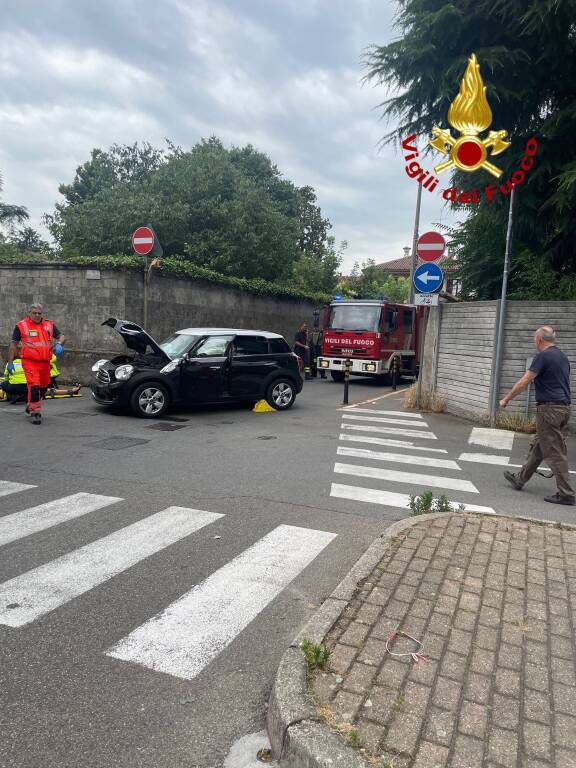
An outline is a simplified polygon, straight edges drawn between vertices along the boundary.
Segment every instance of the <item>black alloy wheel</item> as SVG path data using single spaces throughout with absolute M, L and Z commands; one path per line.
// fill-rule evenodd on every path
M 168 391 L 164 385 L 156 382 L 142 383 L 136 387 L 130 398 L 130 406 L 135 415 L 148 419 L 158 418 L 163 415 L 168 407 L 170 400 Z
M 287 410 L 293 405 L 296 395 L 295 385 L 289 378 L 275 379 L 268 387 L 266 394 L 266 400 L 270 406 L 277 410 Z

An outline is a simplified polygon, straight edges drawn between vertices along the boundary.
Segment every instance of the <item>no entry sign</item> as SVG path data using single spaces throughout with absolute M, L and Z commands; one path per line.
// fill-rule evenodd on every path
M 132 240 L 133 250 L 139 255 L 147 255 L 154 249 L 155 239 L 154 232 L 148 227 L 138 227 L 132 235 Z
M 431 231 L 424 234 L 418 239 L 417 246 L 417 254 L 419 258 L 426 262 L 433 262 L 440 258 L 444 253 L 446 246 L 445 238 L 439 233 Z

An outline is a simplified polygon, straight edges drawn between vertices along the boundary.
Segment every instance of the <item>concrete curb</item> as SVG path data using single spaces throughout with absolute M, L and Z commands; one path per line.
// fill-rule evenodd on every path
M 307 665 L 299 646 L 305 637 L 315 644 L 320 644 L 337 621 L 357 590 L 360 583 L 368 577 L 383 557 L 392 540 L 415 525 L 427 520 L 433 520 L 453 513 L 439 513 L 409 518 L 395 522 L 379 537 L 375 539 L 364 554 L 295 638 L 281 660 L 269 701 L 267 716 L 267 727 L 273 753 L 281 768 L 365 768 L 367 764 L 357 751 L 345 745 L 340 737 L 324 724 L 317 721 L 315 710 L 307 691 Z

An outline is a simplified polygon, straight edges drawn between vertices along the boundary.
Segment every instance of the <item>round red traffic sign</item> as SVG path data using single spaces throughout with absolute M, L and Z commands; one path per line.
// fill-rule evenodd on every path
M 439 233 L 431 231 L 420 236 L 417 243 L 417 254 L 419 258 L 426 262 L 433 262 L 440 258 L 444 253 L 446 246 L 445 238 Z
M 154 249 L 155 239 L 153 231 L 148 227 L 138 227 L 132 235 L 132 242 L 133 250 L 139 255 L 147 255 Z

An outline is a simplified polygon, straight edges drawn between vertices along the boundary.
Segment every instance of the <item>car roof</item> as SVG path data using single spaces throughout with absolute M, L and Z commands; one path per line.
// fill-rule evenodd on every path
M 182 335 L 192 335 L 196 336 L 209 335 L 228 335 L 232 334 L 237 335 L 258 335 L 267 338 L 284 338 L 280 335 L 272 332 L 257 330 L 238 329 L 228 328 L 194 328 L 194 327 L 176 331 L 177 334 Z

